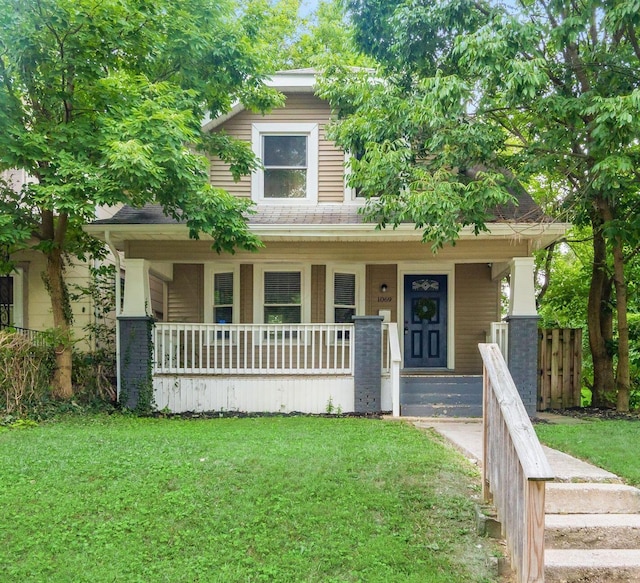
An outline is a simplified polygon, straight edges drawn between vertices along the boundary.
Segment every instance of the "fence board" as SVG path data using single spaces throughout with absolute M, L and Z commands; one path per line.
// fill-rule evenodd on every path
M 539 340 L 538 363 L 539 372 L 538 393 L 538 410 L 543 411 L 549 409 L 560 409 L 580 406 L 581 386 L 582 342 L 582 329 L 544 329 L 539 331 Z

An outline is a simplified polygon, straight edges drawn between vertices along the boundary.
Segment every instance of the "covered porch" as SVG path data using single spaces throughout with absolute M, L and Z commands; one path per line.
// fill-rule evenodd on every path
M 536 315 L 530 240 L 492 235 L 484 238 L 468 237 L 434 255 L 412 232 L 387 233 L 371 232 L 349 237 L 265 237 L 265 248 L 256 254 L 241 252 L 220 256 L 212 252 L 207 241 L 187 241 L 177 234 L 135 232 L 130 224 L 120 230 L 110 226 L 104 234 L 115 250 L 124 251 L 123 266 L 127 268 L 124 290 L 116 289 L 119 329 L 120 401 L 135 407 L 137 387 L 151 386 L 156 409 L 174 411 L 323 412 L 390 412 L 400 416 L 408 405 L 400 378 L 421 377 L 425 382 L 445 375 L 449 381 L 481 375 L 482 367 L 477 345 L 488 340 L 498 342 L 512 366 L 514 377 L 522 377 L 523 400 L 535 411 L 536 388 L 535 355 L 537 350 Z M 509 281 L 509 304 L 507 320 L 501 320 L 501 286 L 507 274 Z M 364 321 L 369 323 L 366 335 L 358 332 Z
M 411 391 L 419 383 L 432 388 L 446 378 L 446 383 L 459 389 L 480 383 L 480 377 L 472 374 L 460 374 L 453 368 L 408 368 L 402 352 L 408 349 L 407 330 L 399 327 L 397 322 L 384 321 L 386 315 L 355 316 L 353 323 L 258 324 L 168 322 L 158 321 L 150 316 L 151 296 L 151 263 L 144 260 L 129 260 L 123 312 L 119 319 L 120 334 L 119 351 L 121 393 L 129 406 L 136 407 L 135 386 L 142 381 L 146 371 L 150 372 L 155 409 L 175 412 L 208 411 L 339 413 L 363 413 L 392 412 L 395 416 L 421 414 L 416 407 L 427 410 L 433 403 L 415 400 L 417 394 L 434 394 L 432 390 Z M 511 306 L 512 316 L 536 305 L 520 297 L 528 294 L 533 300 L 533 286 L 524 285 L 529 276 L 533 278 L 532 263 L 513 260 L 512 265 Z M 507 358 L 509 329 L 514 318 L 509 321 L 493 322 L 483 328 L 480 340 L 498 342 Z M 150 367 L 140 366 L 132 356 L 137 350 L 141 360 L 148 357 Z M 478 402 L 470 403 L 471 407 L 479 406 L 480 394 L 473 394 Z M 451 415 L 450 408 L 434 414 Z

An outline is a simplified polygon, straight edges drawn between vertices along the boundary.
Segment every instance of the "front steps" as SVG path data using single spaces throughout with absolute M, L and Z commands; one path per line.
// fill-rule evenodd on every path
M 400 401 L 401 415 L 413 417 L 441 417 L 482 418 L 482 377 L 474 375 L 452 375 L 420 374 L 403 371 L 400 381 Z
M 545 581 L 563 583 L 640 583 L 640 490 L 620 483 L 567 483 L 555 482 L 546 485 L 545 548 Z

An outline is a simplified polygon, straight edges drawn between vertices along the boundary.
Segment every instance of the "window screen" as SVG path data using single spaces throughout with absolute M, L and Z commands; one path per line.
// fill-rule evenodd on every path
M 356 278 L 355 274 L 349 273 L 334 273 L 334 321 L 337 323 L 352 323 L 352 318 L 356 313 Z
M 264 277 L 264 322 L 268 324 L 293 323 L 301 323 L 301 276 L 300 272 L 265 272 Z
M 214 276 L 214 322 L 219 323 L 233 323 L 233 272 L 226 272 L 224 273 L 216 273 Z

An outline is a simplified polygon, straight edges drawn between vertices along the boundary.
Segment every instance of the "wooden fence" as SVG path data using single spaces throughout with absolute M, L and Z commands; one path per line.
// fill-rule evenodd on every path
M 581 398 L 582 339 L 582 329 L 543 329 L 539 331 L 538 367 L 539 372 L 538 393 L 538 410 L 560 409 L 580 406 Z

